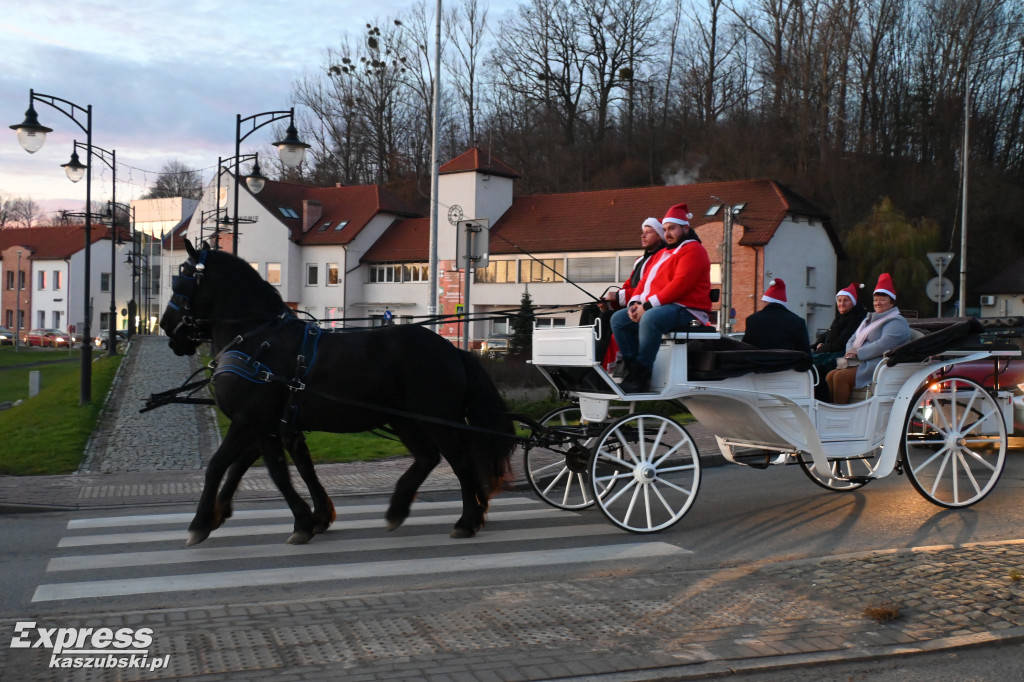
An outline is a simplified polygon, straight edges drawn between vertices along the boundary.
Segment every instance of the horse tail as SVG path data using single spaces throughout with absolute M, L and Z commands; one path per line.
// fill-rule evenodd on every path
M 495 433 L 469 432 L 473 453 L 470 458 L 489 499 L 500 490 L 505 482 L 511 479 L 511 458 L 515 443 L 515 431 L 513 421 L 507 413 L 507 407 L 497 388 L 477 357 L 467 351 L 461 351 L 467 376 L 466 419 L 470 426 Z

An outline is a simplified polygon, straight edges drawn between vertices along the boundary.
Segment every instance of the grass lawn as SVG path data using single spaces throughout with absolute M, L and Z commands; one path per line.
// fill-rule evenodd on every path
M 92 367 L 92 402 L 79 407 L 80 383 L 80 350 L 22 351 L 14 353 L 12 348 L 4 347 L 0 351 L 0 368 L 8 367 L 12 369 L 0 369 L 0 401 L 26 400 L 19 405 L 0 412 L 0 474 L 27 475 L 68 474 L 77 469 L 122 357 L 94 356 Z M 28 373 L 32 370 L 40 370 L 41 390 L 37 396 L 28 400 Z M 27 360 L 33 366 L 22 366 Z

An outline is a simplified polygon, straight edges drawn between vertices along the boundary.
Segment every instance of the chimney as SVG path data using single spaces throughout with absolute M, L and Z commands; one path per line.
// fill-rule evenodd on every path
M 309 231 L 319 220 L 323 214 L 322 203 L 317 200 L 304 199 L 302 202 L 302 228 L 304 233 Z

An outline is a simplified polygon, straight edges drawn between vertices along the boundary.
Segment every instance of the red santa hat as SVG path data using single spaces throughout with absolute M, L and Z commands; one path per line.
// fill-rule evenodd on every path
M 784 304 L 787 302 L 786 291 L 786 286 L 784 282 L 781 278 L 774 278 L 769 283 L 769 287 L 762 297 L 762 301 L 770 303 L 777 303 Z
M 694 216 L 688 211 L 687 204 L 682 203 L 674 205 L 670 208 L 661 222 L 666 223 L 670 222 L 685 226 L 690 225 L 689 220 Z
M 851 282 L 849 286 L 836 293 L 836 300 L 843 296 L 846 296 L 850 298 L 855 305 L 858 301 L 858 295 L 857 290 L 865 286 L 861 283 Z
M 664 239 L 664 228 L 661 222 L 655 218 L 649 217 L 643 221 L 642 226 L 642 231 L 644 227 L 649 227 L 652 229 L 658 234 L 660 238 Z
M 874 293 L 877 294 L 884 294 L 889 296 L 895 300 L 896 298 L 895 288 L 890 273 L 882 273 L 879 277 Z

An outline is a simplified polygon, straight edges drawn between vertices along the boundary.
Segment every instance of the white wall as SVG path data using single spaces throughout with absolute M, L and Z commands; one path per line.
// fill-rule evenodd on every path
M 807 324 L 809 333 L 813 337 L 819 329 L 826 329 L 834 318 L 837 269 L 837 259 L 835 251 L 824 228 L 817 222 L 810 224 L 805 220 L 798 223 L 787 218 L 779 227 L 764 250 L 765 287 L 772 277 L 781 277 L 786 283 L 788 308 L 803 318 Z M 812 281 L 808 284 L 808 268 L 813 268 Z

